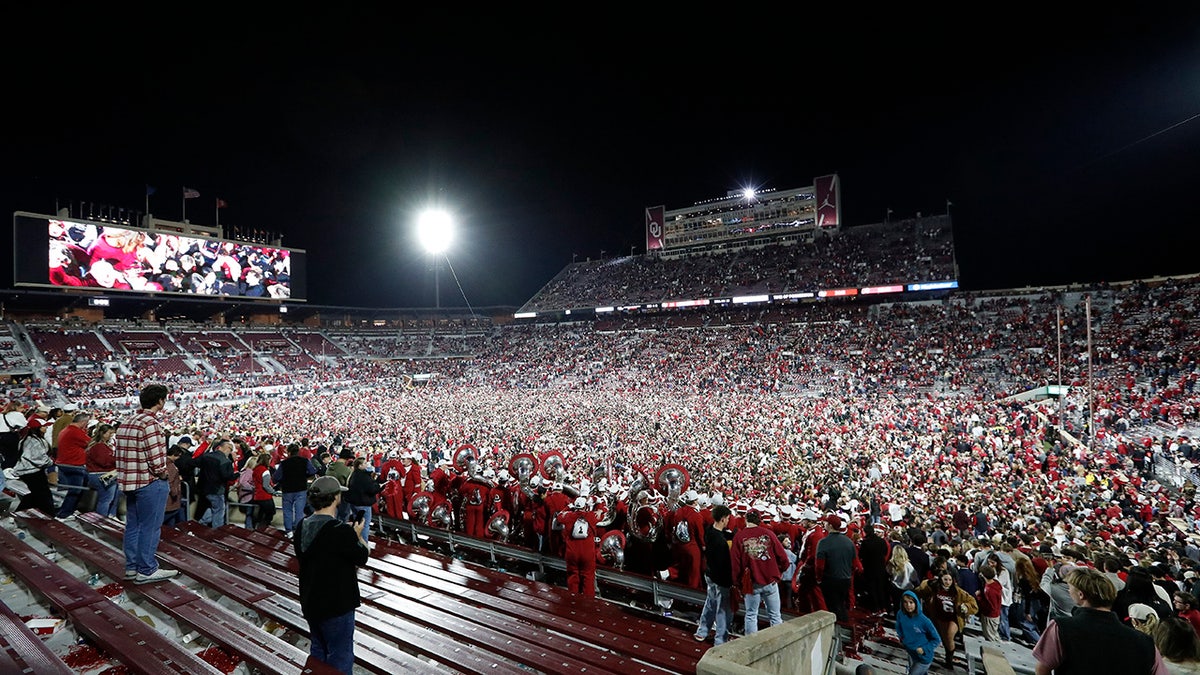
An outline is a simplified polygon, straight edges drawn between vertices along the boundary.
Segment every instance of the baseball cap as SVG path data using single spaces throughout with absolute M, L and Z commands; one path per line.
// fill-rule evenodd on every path
M 326 496 L 336 494 L 347 491 L 348 488 L 342 485 L 337 479 L 332 476 L 323 476 L 314 480 L 308 490 L 308 494 L 315 496 Z
M 1142 603 L 1133 603 L 1128 608 L 1128 616 L 1132 619 L 1142 622 L 1146 621 L 1149 616 L 1153 615 L 1156 619 L 1159 618 L 1156 611 L 1151 607 Z

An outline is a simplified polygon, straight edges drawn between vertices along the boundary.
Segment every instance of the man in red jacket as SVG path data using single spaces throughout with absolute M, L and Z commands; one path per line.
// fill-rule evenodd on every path
M 558 513 L 555 519 L 561 524 L 565 548 L 565 558 L 567 573 L 567 587 L 573 593 L 579 593 L 591 597 L 595 596 L 596 543 L 598 539 L 597 520 L 595 513 L 588 508 L 588 498 L 578 496 L 571 505 L 569 510 Z
M 760 603 L 765 605 L 769 624 L 773 626 L 782 623 L 780 590 L 778 584 L 789 563 L 785 549 L 773 531 L 761 525 L 761 515 L 755 510 L 749 510 L 745 516 L 747 526 L 735 535 L 731 548 L 731 559 L 734 584 L 741 584 L 744 595 L 745 612 L 744 633 L 748 635 L 757 632 Z M 748 577 L 744 582 L 744 573 Z
M 63 428 L 58 438 L 58 451 L 55 459 L 58 473 L 58 485 L 68 489 L 57 515 L 58 519 L 74 515 L 81 492 L 87 484 L 88 480 L 86 448 L 90 441 L 86 428 L 92 417 L 91 413 L 79 411 L 74 413 L 70 423 Z M 64 413 L 65 416 L 72 413 Z

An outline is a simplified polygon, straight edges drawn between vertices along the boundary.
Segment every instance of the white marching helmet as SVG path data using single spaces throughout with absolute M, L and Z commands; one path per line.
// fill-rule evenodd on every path
M 576 498 L 572 504 L 572 509 L 579 510 L 586 509 L 588 505 L 588 499 L 583 496 Z

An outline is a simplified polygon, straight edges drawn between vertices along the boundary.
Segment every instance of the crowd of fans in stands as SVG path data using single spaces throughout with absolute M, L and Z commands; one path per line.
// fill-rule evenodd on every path
M 335 366 L 303 373 L 217 374 L 226 394 L 248 395 L 253 384 L 305 384 L 305 390 L 211 406 L 217 396 L 189 399 L 166 416 L 172 428 L 197 440 L 200 450 L 221 437 L 237 437 L 242 461 L 265 453 L 276 463 L 287 444 L 302 442 L 322 469 L 347 454 L 382 483 L 396 479 L 384 468 L 394 453 L 415 453 L 428 477 L 465 443 L 478 449 L 478 474 L 497 484 L 517 454 L 562 451 L 566 474 L 525 492 L 542 503 L 556 482 L 589 496 L 594 508 L 637 508 L 631 485 L 665 465 L 683 466 L 704 505 L 730 504 L 738 517 L 753 509 L 788 538 L 798 559 L 795 580 L 803 577 L 806 532 L 830 526 L 803 514 L 837 515 L 859 547 L 865 570 L 856 579 L 855 600 L 867 609 L 896 611 L 900 595 L 871 575 L 884 571 L 899 591 L 917 588 L 945 567 L 966 587 L 994 549 L 1008 574 L 994 573 L 1023 600 L 1016 614 L 1008 602 L 999 634 L 1033 639 L 1064 601 L 1052 583 L 1066 565 L 1093 565 L 1136 589 L 1141 571 L 1199 598 L 1200 549 L 1192 538 L 1200 526 L 1190 463 L 1200 461 L 1192 439 L 1197 422 L 1195 317 L 1200 285 L 1193 279 L 1092 288 L 1080 291 L 958 296 L 920 303 L 838 303 L 547 325 L 510 326 L 467 339 L 469 358 L 423 360 L 418 367 L 437 376 L 414 388 L 410 361 L 380 359 L 369 343 L 408 344 L 377 335 L 339 336 Z M 590 269 L 587 287 L 562 287 L 555 296 L 586 304 L 614 293 L 638 295 L 639 274 L 620 273 L 627 284 L 618 288 Z M 684 578 L 669 546 L 629 552 L 628 569 Z M 1059 381 L 1075 388 L 1061 401 L 1019 401 L 1005 398 Z M 38 386 L 63 391 L 64 365 L 89 347 L 46 353 L 55 379 Z M 745 278 L 711 282 L 672 272 L 690 290 L 748 288 Z M 871 559 L 860 547 L 876 533 L 887 542 L 885 560 Z M 180 374 L 172 383 L 185 395 L 213 376 Z M 512 512 L 514 545 L 547 546 L 544 540 L 519 537 L 524 523 Z M 95 409 L 101 392 L 83 387 L 73 397 Z M 1116 605 L 1122 619 L 1147 599 Z M 1022 556 L 1032 563 L 1034 574 L 1019 573 Z M 354 389 L 313 385 L 350 382 Z

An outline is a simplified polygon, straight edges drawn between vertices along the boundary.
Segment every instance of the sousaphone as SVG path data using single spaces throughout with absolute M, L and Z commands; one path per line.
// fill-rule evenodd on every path
M 454 451 L 451 458 L 452 464 L 457 471 L 461 474 L 470 476 L 473 475 L 477 468 L 480 455 L 476 447 L 470 444 L 464 444 Z
M 566 462 L 561 450 L 551 450 L 542 452 L 538 460 L 538 470 L 544 479 L 550 481 L 561 481 L 565 471 L 565 466 Z
M 408 512 L 412 521 L 423 525 L 428 523 L 428 518 L 430 511 L 432 500 L 431 495 L 427 492 L 421 492 L 414 496 L 409 505 Z
M 626 543 L 624 534 L 618 530 L 614 530 L 605 534 L 600 543 L 600 552 L 602 557 L 606 563 L 618 569 L 623 568 L 624 560 L 624 551 Z
M 679 503 L 680 497 L 688 488 L 690 484 L 690 477 L 686 469 L 678 464 L 666 464 L 657 471 L 654 483 L 661 492 L 665 494 L 668 506 L 673 510 Z
M 513 456 L 508 467 L 510 473 L 517 478 L 518 483 L 523 487 L 527 487 L 531 478 L 539 472 L 539 463 L 537 458 L 531 453 L 525 452 Z
M 486 531 L 489 538 L 503 542 L 508 540 L 510 532 L 509 519 L 506 512 L 497 512 L 490 517 L 487 524 Z

